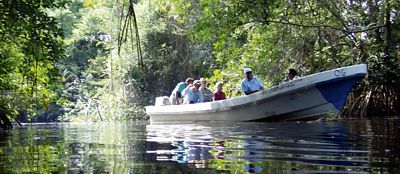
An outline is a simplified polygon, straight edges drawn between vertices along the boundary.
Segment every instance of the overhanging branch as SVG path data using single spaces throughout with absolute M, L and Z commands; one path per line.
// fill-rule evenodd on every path
M 350 30 L 337 27 L 328 25 L 324 25 L 306 24 L 302 24 L 290 22 L 285 21 L 281 21 L 269 20 L 259 21 L 257 20 L 252 22 L 253 23 L 261 23 L 263 24 L 274 23 L 288 25 L 296 26 L 300 27 L 315 28 L 329 28 L 334 30 L 341 31 L 347 33 L 357 33 L 364 32 L 376 29 L 385 27 L 385 25 L 378 25 L 370 27 L 365 29 L 357 30 Z

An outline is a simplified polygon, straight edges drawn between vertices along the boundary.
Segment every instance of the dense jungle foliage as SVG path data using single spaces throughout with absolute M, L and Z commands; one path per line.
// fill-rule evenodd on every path
M 233 97 L 241 94 L 239 83 L 243 76 L 242 71 L 243 67 L 252 67 L 256 75 L 268 86 L 277 84 L 284 80 L 288 68 L 297 69 L 302 76 L 342 66 L 363 63 L 367 63 L 369 67 L 369 75 L 353 92 L 342 115 L 359 117 L 382 115 L 399 115 L 400 111 L 399 107 L 400 63 L 400 2 L 396 0 L 258 0 L 248 1 L 226 0 L 159 0 L 155 1 L 137 0 L 58 0 L 54 1 L 36 0 L 2 0 L 0 4 L 0 123 L 6 129 L 11 118 L 23 122 L 36 121 L 91 121 L 114 120 L 138 120 L 147 119 L 142 106 L 152 104 L 156 96 L 169 95 L 176 83 L 190 77 L 196 78 L 205 77 L 211 82 L 211 88 L 217 80 L 225 82 L 225 91 Z

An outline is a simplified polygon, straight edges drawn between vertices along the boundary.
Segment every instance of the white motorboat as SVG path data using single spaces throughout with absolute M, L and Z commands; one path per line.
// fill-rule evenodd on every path
M 278 121 L 301 120 L 305 121 L 323 118 L 329 115 L 337 115 L 342 109 L 345 104 L 347 97 L 355 84 L 367 75 L 367 64 L 359 64 L 357 65 L 349 66 L 326 71 L 305 76 L 252 94 L 219 101 L 181 105 L 165 105 L 162 101 L 163 97 L 156 97 L 156 106 L 145 106 L 146 112 L 150 117 L 151 122 L 176 121 Z

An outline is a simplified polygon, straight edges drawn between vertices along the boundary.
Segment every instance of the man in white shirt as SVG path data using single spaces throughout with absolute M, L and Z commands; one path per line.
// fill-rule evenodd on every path
M 246 78 L 242 80 L 241 85 L 242 89 L 244 94 L 247 95 L 257 92 L 264 89 L 263 87 L 264 87 L 262 83 L 255 77 L 253 76 L 251 68 L 246 68 L 244 69 L 244 73 L 246 77 Z

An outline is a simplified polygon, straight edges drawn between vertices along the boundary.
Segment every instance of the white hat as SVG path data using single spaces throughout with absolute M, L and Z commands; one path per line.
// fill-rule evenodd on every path
M 223 82 L 217 82 L 215 85 L 215 87 L 222 86 L 223 86 Z
M 204 78 L 200 78 L 199 82 L 200 81 L 202 84 L 203 82 L 207 83 L 207 80 Z
M 194 84 L 201 85 L 201 84 L 200 80 L 196 80 L 192 83 Z
M 249 73 L 247 72 L 252 72 L 252 69 L 250 68 L 245 68 L 244 70 L 244 74 Z

